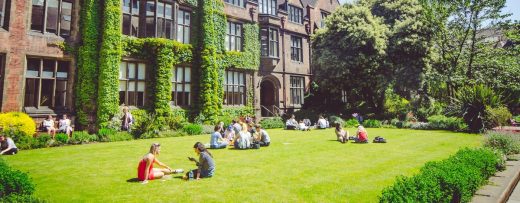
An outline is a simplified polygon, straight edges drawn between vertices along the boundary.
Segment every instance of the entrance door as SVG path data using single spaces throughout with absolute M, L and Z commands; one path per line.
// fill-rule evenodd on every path
M 261 106 L 261 113 L 262 117 L 269 117 L 276 116 L 273 114 L 278 114 L 276 106 L 278 105 L 278 103 L 276 95 L 276 89 L 273 83 L 274 82 L 272 82 L 268 80 L 264 80 L 261 84 L 260 96 L 261 100 L 260 102 Z

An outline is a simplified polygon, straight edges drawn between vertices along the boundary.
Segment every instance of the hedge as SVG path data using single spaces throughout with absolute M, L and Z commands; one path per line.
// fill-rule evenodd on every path
M 7 165 L 3 159 L 0 159 L 0 202 L 3 202 L 6 197 L 10 195 L 31 195 L 35 191 L 35 187 L 31 180 L 27 174 L 17 170 L 13 170 L 12 168 Z

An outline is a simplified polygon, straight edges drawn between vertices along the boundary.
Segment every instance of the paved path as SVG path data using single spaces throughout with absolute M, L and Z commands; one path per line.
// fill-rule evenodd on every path
M 507 161 L 507 166 L 506 170 L 499 172 L 489 179 L 488 185 L 484 186 L 479 190 L 476 193 L 471 202 L 472 203 L 502 203 L 507 201 L 510 203 L 520 203 L 520 185 L 516 188 L 508 201 L 509 195 L 513 190 L 518 182 L 520 178 L 520 161 Z
M 509 198 L 510 199 L 506 202 L 509 203 L 520 203 L 520 184 L 517 184 L 517 185 Z

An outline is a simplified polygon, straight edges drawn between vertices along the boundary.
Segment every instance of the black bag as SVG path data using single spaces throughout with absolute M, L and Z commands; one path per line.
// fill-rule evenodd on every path
M 260 149 L 260 144 L 257 142 L 255 142 L 251 144 L 250 148 L 253 149 Z
M 386 143 L 387 142 L 386 139 L 382 138 L 384 137 L 376 136 L 373 141 L 373 143 Z

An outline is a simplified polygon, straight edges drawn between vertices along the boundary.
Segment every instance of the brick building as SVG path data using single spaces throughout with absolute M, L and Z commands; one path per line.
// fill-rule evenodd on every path
M 74 84 L 76 76 L 76 59 L 63 51 L 63 43 L 75 44 L 80 40 L 79 36 L 80 8 L 82 1 L 78 0 L 0 0 L 0 92 L 0 107 L 2 112 L 15 111 L 22 111 L 37 119 L 49 114 L 59 115 L 65 113 L 74 114 Z M 241 51 L 242 23 L 256 23 L 260 25 L 261 64 L 257 71 L 246 71 L 227 69 L 224 75 L 224 106 L 246 106 L 246 84 L 253 84 L 254 98 L 253 105 L 258 116 L 266 116 L 299 109 L 303 103 L 303 96 L 308 89 L 312 74 L 311 64 L 310 35 L 323 24 L 323 19 L 340 5 L 337 0 L 224 0 L 228 24 L 225 46 L 227 50 Z M 140 37 L 162 37 L 190 44 L 190 32 L 198 32 L 191 27 L 191 7 L 181 1 L 171 0 L 122 0 L 122 32 L 126 35 Z M 145 105 L 146 62 L 124 57 L 120 67 L 120 103 L 137 107 Z M 192 67 L 187 64 L 171 68 L 175 75 L 172 79 L 172 106 L 190 108 L 192 99 L 195 94 L 190 86 Z

